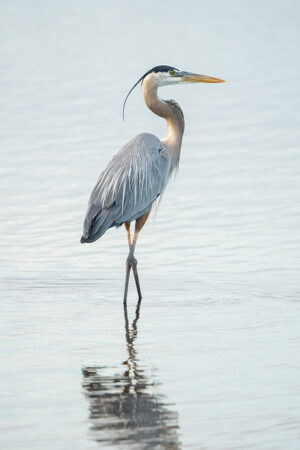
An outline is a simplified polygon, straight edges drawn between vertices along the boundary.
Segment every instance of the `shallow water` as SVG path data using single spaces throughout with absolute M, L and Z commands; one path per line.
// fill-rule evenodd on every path
M 1 142 L 1 252 L 0 257 L 1 299 L 1 447 L 8 449 L 86 449 L 93 448 L 298 449 L 300 441 L 300 409 L 299 202 L 299 129 L 299 5 L 295 0 L 275 5 L 272 1 L 201 4 L 193 0 L 188 6 L 179 1 L 105 5 L 97 1 L 27 2 L 14 1 L 1 4 L 0 138 Z M 123 310 L 122 299 L 127 242 L 123 228 L 109 230 L 95 245 L 79 245 L 88 196 L 98 176 L 114 153 L 135 134 L 145 130 L 164 137 L 165 125 L 145 108 L 139 88 L 129 97 L 124 124 L 121 116 L 123 99 L 134 81 L 145 71 L 156 64 L 172 64 L 183 69 L 227 79 L 227 84 L 179 86 L 160 90 L 163 98 L 176 98 L 185 113 L 186 125 L 179 174 L 167 190 L 158 211 L 142 231 L 136 250 L 143 295 L 139 309 L 132 279 L 127 310 Z

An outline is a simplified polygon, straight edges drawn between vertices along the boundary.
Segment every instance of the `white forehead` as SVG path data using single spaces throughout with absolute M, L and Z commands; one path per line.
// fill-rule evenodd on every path
M 144 80 L 155 82 L 158 86 L 162 86 L 170 84 L 175 84 L 179 82 L 181 78 L 170 74 L 168 70 L 167 72 L 152 72 L 146 76 Z M 181 71 L 179 70 L 175 70 L 174 68 L 175 73 Z M 173 69 L 169 69 L 172 70 L 174 70 Z

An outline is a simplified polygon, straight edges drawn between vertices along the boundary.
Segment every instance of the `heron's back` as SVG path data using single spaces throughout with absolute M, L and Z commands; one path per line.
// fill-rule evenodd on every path
M 147 133 L 143 133 L 138 135 L 130 141 L 115 155 L 101 175 L 91 194 L 85 219 L 81 242 L 93 242 L 99 238 L 111 227 L 120 225 L 125 222 L 135 220 L 149 210 L 153 202 L 160 194 L 166 185 L 169 171 L 169 156 L 167 150 L 156 136 Z

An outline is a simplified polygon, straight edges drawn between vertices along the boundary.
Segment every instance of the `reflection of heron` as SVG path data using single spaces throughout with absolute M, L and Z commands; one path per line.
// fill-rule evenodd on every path
M 127 259 L 124 298 L 124 304 L 127 299 L 129 276 L 132 267 L 139 297 L 141 299 L 141 293 L 137 269 L 137 260 L 133 257 L 137 238 L 150 213 L 152 204 L 163 191 L 174 169 L 178 166 L 184 127 L 184 119 L 182 111 L 178 104 L 173 100 L 161 100 L 157 94 L 158 87 L 172 84 L 197 82 L 216 83 L 224 81 L 216 78 L 181 71 L 173 67 L 164 65 L 155 67 L 143 75 L 128 93 L 123 106 L 123 116 L 126 100 L 131 92 L 139 82 L 143 81 L 143 93 L 146 104 L 151 111 L 166 120 L 168 133 L 162 141 L 152 134 L 145 133 L 139 134 L 124 146 L 113 158 L 107 167 L 102 173 L 91 195 L 84 223 L 83 234 L 81 242 L 93 242 L 99 238 L 111 227 L 124 224 L 127 232 L 129 247 L 129 254 Z M 130 234 L 130 223 L 136 220 L 134 235 L 132 241 Z
M 83 384 L 84 392 L 90 404 L 90 419 L 93 424 L 91 428 L 95 440 L 103 444 L 110 445 L 114 448 L 118 445 L 128 448 L 148 449 L 161 448 L 172 450 L 177 450 L 181 447 L 178 438 L 178 418 L 177 413 L 170 410 L 163 396 L 153 392 L 156 386 L 154 377 L 146 374 L 146 369 L 138 366 L 137 353 L 133 344 L 138 334 L 137 325 L 139 317 L 140 301 L 137 306 L 135 319 L 130 329 L 128 319 L 127 308 L 124 304 L 125 331 L 128 355 L 127 359 L 122 365 L 124 370 L 122 374 L 112 374 L 110 369 L 106 367 L 83 367 Z

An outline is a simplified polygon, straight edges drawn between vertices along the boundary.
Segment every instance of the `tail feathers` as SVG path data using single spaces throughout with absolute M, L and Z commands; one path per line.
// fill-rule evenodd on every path
M 101 210 L 93 219 L 89 227 L 86 226 L 86 222 L 84 225 L 84 232 L 81 238 L 80 243 L 90 243 L 95 241 L 101 237 L 109 228 L 113 226 L 113 222 L 111 216 L 111 212 L 108 210 Z

